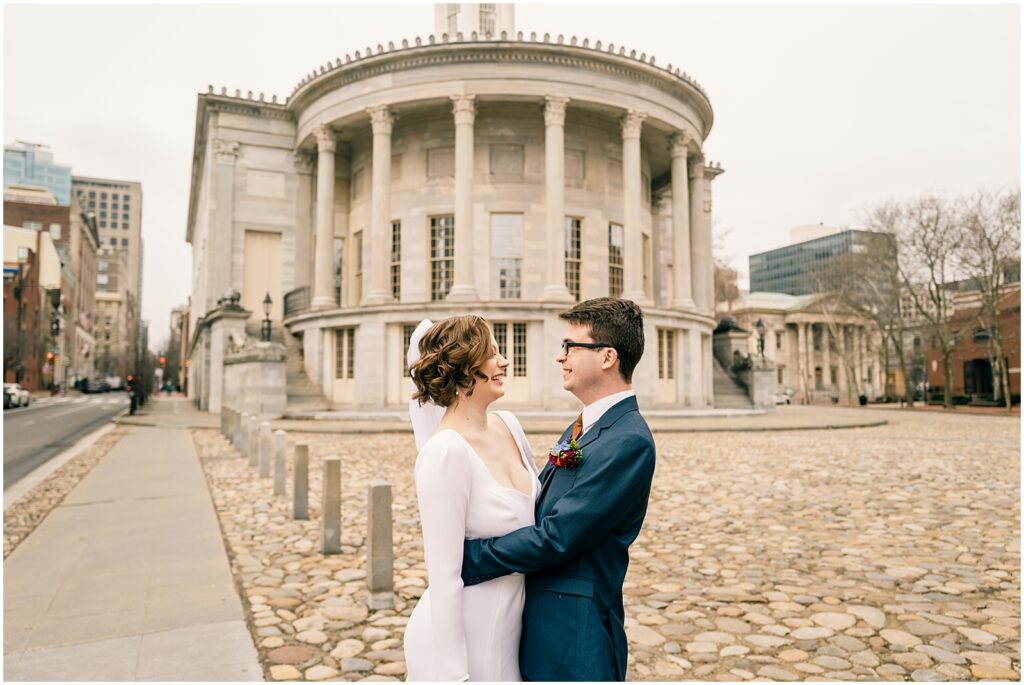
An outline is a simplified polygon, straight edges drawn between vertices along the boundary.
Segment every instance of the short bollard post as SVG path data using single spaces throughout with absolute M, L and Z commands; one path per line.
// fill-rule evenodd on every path
M 258 463 L 258 442 L 259 421 L 255 416 L 251 416 L 250 420 L 249 437 L 247 449 L 247 454 L 250 466 L 256 466 Z
M 245 436 L 248 423 L 248 413 L 241 413 L 238 418 L 238 429 L 235 435 L 234 444 L 239 453 L 244 455 Z
M 274 431 L 274 477 L 273 494 L 282 496 L 286 494 L 286 462 L 287 440 L 286 432 L 282 430 Z
M 234 409 L 229 409 L 228 422 L 228 439 L 231 444 L 234 444 L 235 437 L 237 429 L 237 413 Z
M 321 502 L 322 507 L 321 518 L 321 549 L 323 554 L 336 554 L 341 552 L 341 460 L 337 458 L 329 458 L 324 460 L 323 473 L 323 490 Z
M 259 439 L 259 477 L 264 478 L 270 477 L 270 469 L 273 456 L 273 438 L 269 421 L 264 421 L 260 424 Z
M 394 586 L 393 575 L 394 557 L 392 531 L 392 499 L 391 486 L 386 483 L 374 483 L 369 486 L 368 497 L 368 537 L 367 560 L 368 606 L 375 610 L 394 608 Z
M 304 444 L 296 445 L 293 482 L 293 520 L 308 520 L 308 486 L 309 481 L 308 477 L 309 457 L 308 446 Z
M 227 436 L 227 410 L 222 407 L 219 416 L 219 430 L 222 436 Z

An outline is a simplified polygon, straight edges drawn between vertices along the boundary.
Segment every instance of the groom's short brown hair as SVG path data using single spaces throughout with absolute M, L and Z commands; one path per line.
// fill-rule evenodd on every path
M 581 302 L 569 310 L 559 315 L 559 318 L 572 324 L 589 325 L 593 341 L 609 344 L 616 350 L 619 358 L 619 371 L 626 383 L 631 383 L 633 371 L 640 360 L 645 347 L 642 311 L 633 301 L 618 298 L 602 297 Z

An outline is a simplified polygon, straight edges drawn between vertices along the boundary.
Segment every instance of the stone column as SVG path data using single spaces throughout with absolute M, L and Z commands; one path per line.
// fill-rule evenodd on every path
M 685 132 L 673 136 L 671 143 L 671 158 L 673 241 L 672 245 L 673 263 L 673 292 L 672 307 L 679 309 L 694 309 L 691 279 L 691 247 L 690 204 L 687 162 L 689 135 Z
M 454 282 L 447 299 L 453 301 L 475 301 L 479 299 L 475 288 L 473 261 L 478 257 L 474 253 L 473 191 L 474 177 L 474 147 L 475 95 L 452 96 L 455 125 L 455 190 L 454 207 L 455 239 Z
M 808 392 L 806 366 L 806 345 L 807 331 L 805 323 L 801 322 L 797 324 L 797 370 L 799 381 L 799 388 L 804 397 L 803 402 L 807 403 L 809 399 Z
M 712 242 L 709 222 L 705 222 L 705 197 L 707 180 L 705 176 L 703 153 L 693 156 L 690 166 L 690 220 L 691 272 L 691 292 L 697 309 L 708 313 L 712 308 L 713 293 L 711 287 L 713 275 L 712 268 Z
M 369 233 L 370 245 L 369 263 L 364 266 L 364 274 L 369 271 L 369 288 L 363 288 L 363 304 L 374 305 L 393 301 L 388 279 L 390 274 L 389 247 L 391 220 L 390 212 L 392 131 L 394 119 L 387 106 L 381 105 L 367 109 L 370 115 L 373 134 L 372 161 L 372 195 L 370 229 Z
M 831 335 L 827 325 L 822 329 L 822 371 L 824 390 L 829 391 L 833 383 L 831 372 L 830 343 Z
M 854 355 L 857 382 L 858 394 L 864 392 L 864 378 L 865 374 L 864 369 L 864 330 L 862 326 L 854 326 L 853 329 L 855 350 Z
M 553 302 L 570 302 L 574 299 L 567 289 L 565 274 L 565 229 L 564 188 L 565 184 L 564 169 L 564 126 L 566 106 L 570 98 L 559 96 L 547 96 L 544 113 L 545 125 L 545 172 L 546 194 L 546 249 L 548 257 L 542 300 Z
M 296 151 L 294 155 L 294 167 L 297 180 L 295 226 L 295 287 L 309 287 L 312 283 L 313 254 L 312 215 L 313 200 L 312 191 L 312 179 L 313 159 L 311 153 L 304 151 Z
M 311 303 L 312 308 L 330 308 L 336 306 L 333 290 L 333 227 L 335 160 L 334 155 L 336 147 L 335 134 L 328 124 L 322 124 L 313 130 L 318 146 L 316 214 L 316 223 L 313 296 Z
M 649 299 L 643 289 L 643 261 L 641 221 L 642 204 L 641 187 L 641 140 L 642 123 L 647 115 L 631 109 L 622 121 L 623 156 L 624 284 L 622 297 L 637 302 L 645 302 Z
M 704 370 L 702 366 L 701 334 L 699 330 L 689 328 L 686 332 L 687 342 L 686 353 L 689 358 L 688 363 L 689 373 L 689 385 L 688 396 L 691 407 L 701 407 L 705 406 L 704 402 L 703 383 Z

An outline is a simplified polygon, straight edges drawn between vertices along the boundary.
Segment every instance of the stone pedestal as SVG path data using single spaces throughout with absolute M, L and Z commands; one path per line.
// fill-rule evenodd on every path
M 771 362 L 763 362 L 759 360 L 751 370 L 749 376 L 748 392 L 755 407 L 762 408 L 775 408 L 776 404 L 775 398 L 777 393 L 776 371 Z
M 247 346 L 224 357 L 224 391 L 230 405 L 262 418 L 277 418 L 283 415 L 287 403 L 286 386 L 286 352 L 283 345 L 269 342 L 250 342 Z

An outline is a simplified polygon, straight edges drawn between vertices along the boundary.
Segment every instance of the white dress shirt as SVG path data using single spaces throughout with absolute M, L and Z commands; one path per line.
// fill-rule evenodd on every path
M 627 390 L 607 396 L 588 405 L 584 409 L 582 413 L 583 419 L 582 435 L 586 433 L 604 414 L 608 410 L 616 404 L 627 398 L 636 396 L 634 390 Z

